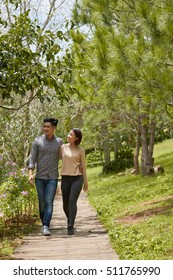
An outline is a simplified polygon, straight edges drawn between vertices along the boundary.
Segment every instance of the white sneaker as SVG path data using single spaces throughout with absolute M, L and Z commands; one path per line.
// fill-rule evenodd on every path
M 44 225 L 42 231 L 43 235 L 46 236 L 50 236 L 51 235 L 51 231 L 50 233 L 48 226 Z

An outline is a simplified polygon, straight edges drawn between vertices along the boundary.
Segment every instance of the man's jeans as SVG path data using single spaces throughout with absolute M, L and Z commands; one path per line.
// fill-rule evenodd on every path
M 35 180 L 38 197 L 39 203 L 39 208 L 40 218 L 42 222 L 42 224 L 47 226 L 49 227 L 52 216 L 53 210 L 53 203 L 57 188 L 57 184 L 58 180 L 56 179 L 42 179 L 36 178 Z

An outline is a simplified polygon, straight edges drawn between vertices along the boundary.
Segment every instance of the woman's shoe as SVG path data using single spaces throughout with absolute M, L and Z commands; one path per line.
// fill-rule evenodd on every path
M 68 229 L 67 233 L 68 231 L 68 235 L 74 235 L 74 228 L 71 226 L 69 226 Z

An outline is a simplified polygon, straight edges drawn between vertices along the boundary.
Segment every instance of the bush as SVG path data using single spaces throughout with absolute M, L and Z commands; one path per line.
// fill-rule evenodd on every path
M 92 152 L 86 155 L 87 165 L 88 166 L 93 167 L 101 164 L 102 162 L 101 156 L 99 151 L 92 151 Z
M 12 242 L 16 238 L 21 238 L 22 235 L 30 232 L 36 220 L 38 211 L 38 207 L 37 196 L 35 186 L 30 185 L 28 181 L 28 171 L 24 168 L 20 169 L 17 164 L 12 161 L 7 160 L 4 156 L 0 156 L 0 245 L 0 259 L 9 259 L 13 249 L 17 246 L 18 242 Z
M 19 216 L 23 215 L 28 216 L 32 216 L 35 212 L 37 208 L 36 206 L 37 202 L 37 196 L 36 192 L 35 187 L 30 185 L 28 181 L 28 171 L 24 168 L 20 170 L 17 166 L 15 162 L 9 161 L 5 162 L 4 158 L 1 157 L 0 160 L 1 166 L 4 169 L 1 169 L 0 192 L 0 221 L 14 218 L 18 219 Z
M 116 160 L 111 161 L 109 164 L 105 164 L 102 171 L 104 174 L 113 173 L 117 173 L 123 171 L 127 168 L 129 168 L 133 167 L 133 151 L 131 149 L 127 148 L 126 149 L 122 149 L 118 152 Z
M 36 200 L 37 198 L 35 189 L 34 185 L 32 188 L 28 183 L 28 178 L 24 176 L 22 177 L 18 177 L 16 178 L 10 177 L 3 182 L 0 186 L 0 218 L 5 219 L 3 220 L 14 218 L 18 219 L 20 215 L 31 216 L 35 214 L 36 208 Z

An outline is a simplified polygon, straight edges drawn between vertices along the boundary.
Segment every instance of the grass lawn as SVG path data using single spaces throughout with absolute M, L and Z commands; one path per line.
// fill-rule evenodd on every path
M 91 203 L 95 208 L 101 221 L 107 230 L 113 247 L 121 259 L 132 260 L 173 260 L 173 140 L 167 140 L 156 145 L 154 151 L 155 165 L 163 165 L 166 174 L 149 177 L 143 177 L 140 175 L 132 175 L 127 170 L 124 176 L 112 175 L 106 176 L 101 175 L 102 167 L 97 167 L 90 169 L 88 167 L 89 188 L 88 197 Z

